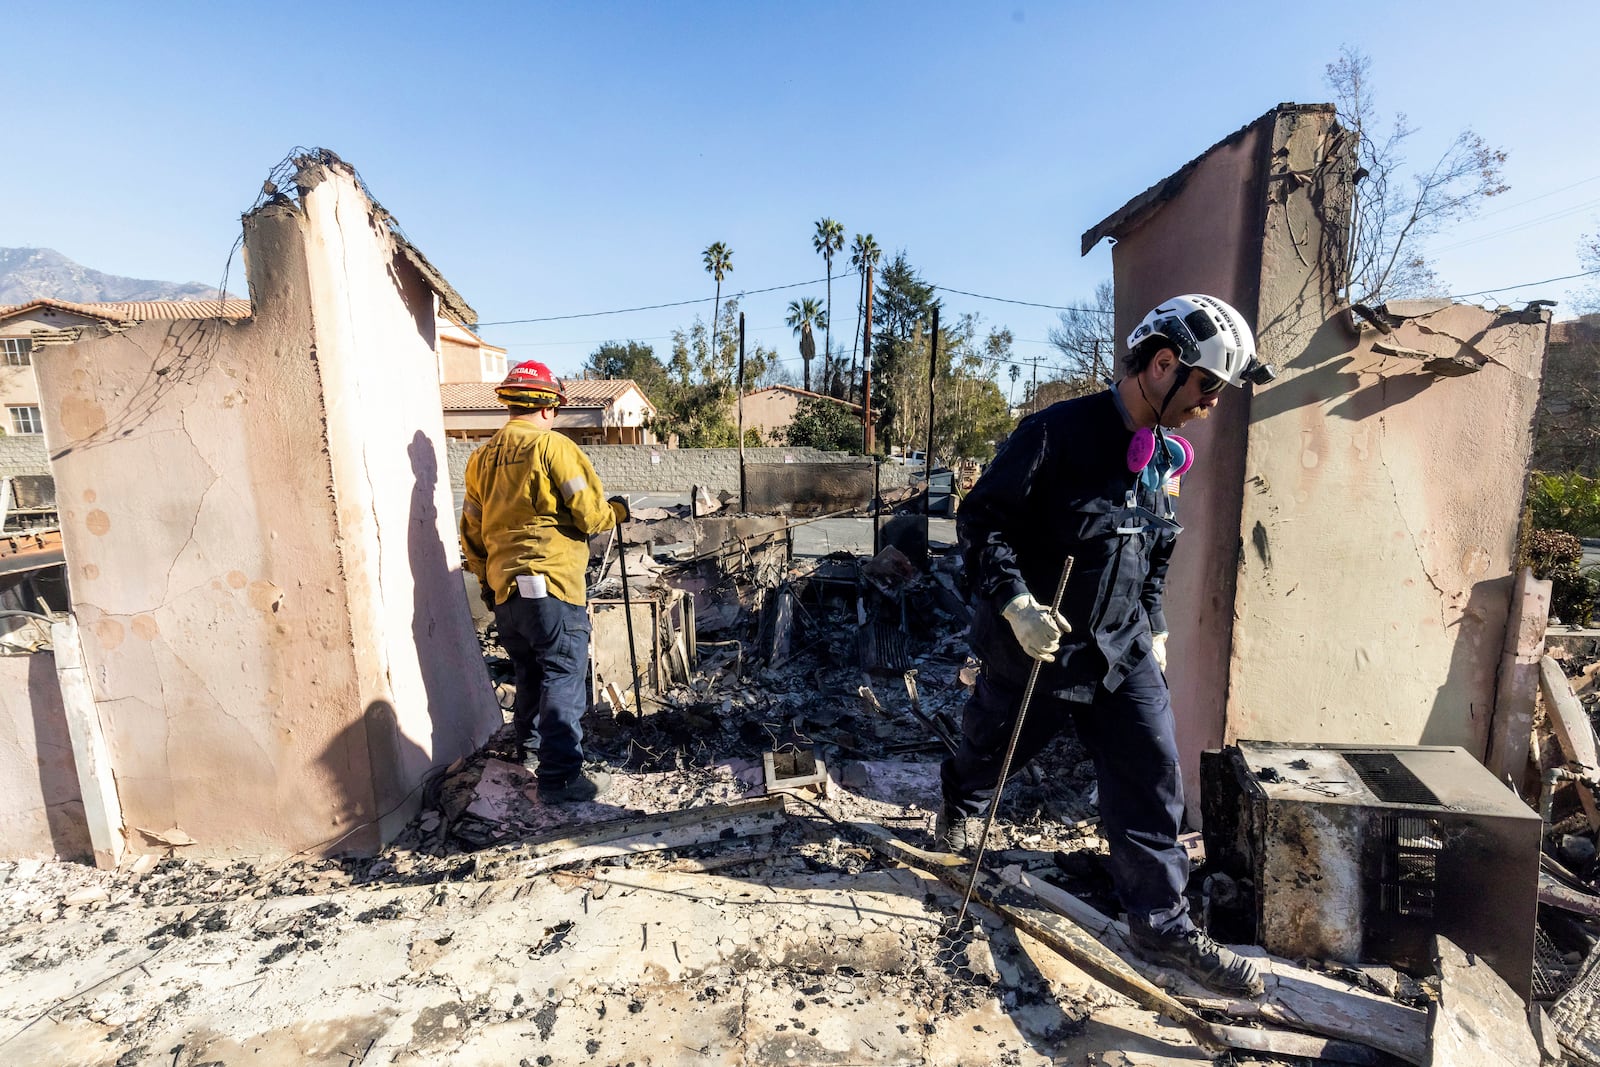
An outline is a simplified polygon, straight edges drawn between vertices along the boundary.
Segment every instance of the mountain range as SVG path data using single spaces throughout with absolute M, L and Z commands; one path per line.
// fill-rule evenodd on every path
M 199 283 L 176 283 L 111 275 L 84 266 L 49 248 L 0 248 L 0 305 L 23 303 L 40 297 L 83 303 L 137 301 L 217 299 L 218 289 Z

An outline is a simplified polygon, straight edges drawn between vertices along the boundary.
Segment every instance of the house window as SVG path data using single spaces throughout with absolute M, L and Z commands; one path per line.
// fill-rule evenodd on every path
M 25 338 L 2 338 L 0 342 L 0 350 L 3 350 L 6 365 L 13 366 L 30 366 L 31 360 L 32 340 Z
M 8 408 L 11 420 L 12 433 L 19 435 L 42 434 L 42 421 L 39 406 L 12 406 Z

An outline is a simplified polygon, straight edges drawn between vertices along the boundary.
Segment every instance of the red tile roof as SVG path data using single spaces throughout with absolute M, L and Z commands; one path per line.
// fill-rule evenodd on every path
M 84 303 L 44 298 L 37 298 L 20 304 L 0 305 L 0 321 L 33 309 L 54 309 L 88 317 L 125 322 L 131 321 L 212 318 L 246 318 L 252 313 L 250 301 L 237 299 L 218 300 L 117 302 Z
M 568 398 L 566 407 L 606 408 L 619 399 L 630 389 L 638 389 L 636 383 L 629 379 L 588 380 L 582 379 L 568 379 L 564 382 Z M 495 395 L 496 383 L 473 382 L 469 383 L 443 383 L 440 387 L 443 410 L 496 410 L 502 407 Z

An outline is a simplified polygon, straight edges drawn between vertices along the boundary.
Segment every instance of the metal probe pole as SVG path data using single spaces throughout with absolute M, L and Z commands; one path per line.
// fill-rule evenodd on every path
M 621 522 L 617 522 L 616 527 L 619 562 L 622 584 L 632 677 L 637 716 L 643 719 L 641 688 L 636 650 L 633 620 L 631 609 L 631 595 L 626 567 L 626 544 Z
M 1035 658 L 1022 698 L 1015 723 L 986 819 L 980 835 L 972 869 L 955 926 L 956 930 L 960 930 L 973 894 L 976 879 L 984 853 L 987 840 L 998 810 L 1004 785 L 1009 775 L 1012 761 L 1041 669 L 1043 661 Z M 1052 613 L 1058 613 L 1074 560 L 1072 556 L 1067 556 L 1051 606 Z

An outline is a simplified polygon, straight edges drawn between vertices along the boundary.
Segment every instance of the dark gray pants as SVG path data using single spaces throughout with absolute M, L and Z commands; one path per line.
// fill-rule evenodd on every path
M 1109 845 L 1109 870 L 1131 926 L 1159 934 L 1177 933 L 1193 927 L 1183 893 L 1188 881 L 1189 859 L 1177 840 L 1183 815 L 1183 793 L 1169 692 L 1152 656 L 1146 656 L 1113 692 L 1099 686 L 1091 703 L 1066 702 L 1035 691 L 1012 762 L 1013 775 L 1070 724 L 1094 761 L 1098 780 L 1101 829 Z M 982 673 L 964 711 L 962 744 L 955 755 L 944 760 L 941 772 L 943 800 L 971 816 L 984 813 L 993 794 L 1024 686 Z

